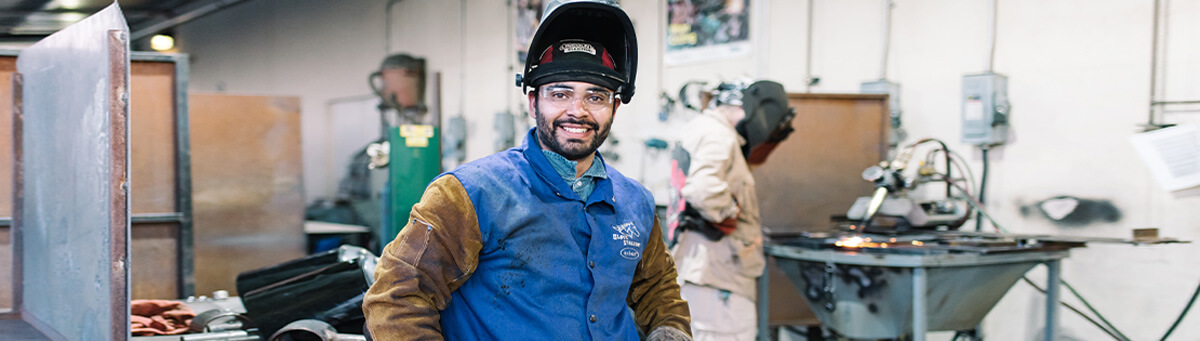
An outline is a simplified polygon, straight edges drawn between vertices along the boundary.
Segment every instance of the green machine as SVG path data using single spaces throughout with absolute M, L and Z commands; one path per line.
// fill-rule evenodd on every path
M 389 156 L 388 185 L 390 203 L 387 207 L 391 218 L 388 225 L 383 228 L 382 243 L 390 242 L 407 223 L 412 206 L 419 201 L 426 187 L 441 171 L 441 148 L 439 126 L 424 124 L 404 124 L 390 128 L 389 139 L 390 149 Z

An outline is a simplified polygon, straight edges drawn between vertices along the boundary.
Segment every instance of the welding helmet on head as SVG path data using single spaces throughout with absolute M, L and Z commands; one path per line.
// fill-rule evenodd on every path
M 612 0 L 551 0 L 547 5 L 541 22 L 530 44 L 523 73 L 517 75 L 517 86 L 525 91 L 550 82 L 561 81 L 583 81 L 611 88 L 621 99 L 622 103 L 628 103 L 633 95 L 637 64 L 637 43 L 633 25 L 627 14 Z M 563 45 L 578 47 L 581 40 L 591 47 L 589 51 L 597 54 L 597 58 L 555 58 L 566 52 L 580 52 L 579 49 L 562 49 Z
M 789 107 L 786 92 L 781 84 L 771 81 L 759 81 L 751 83 L 742 81 L 722 83 L 713 91 L 713 105 L 734 105 L 741 106 L 745 117 L 735 124 L 735 130 L 747 141 L 742 147 L 743 155 L 750 164 L 761 164 L 775 147 L 790 135 L 793 130 L 791 123 L 795 115 L 793 108 Z

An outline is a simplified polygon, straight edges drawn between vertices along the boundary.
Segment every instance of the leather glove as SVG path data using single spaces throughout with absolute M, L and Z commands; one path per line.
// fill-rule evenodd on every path
M 647 336 L 646 341 L 690 341 L 693 339 L 683 331 L 670 327 L 662 326 L 664 327 L 657 327 Z

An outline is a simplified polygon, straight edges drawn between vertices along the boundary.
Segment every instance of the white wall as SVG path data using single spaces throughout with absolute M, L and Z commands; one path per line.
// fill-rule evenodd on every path
M 999 0 L 994 70 L 1009 77 L 1013 135 L 1010 143 L 992 151 L 987 200 L 998 220 L 1012 232 L 1090 236 L 1128 237 L 1132 228 L 1159 227 L 1162 235 L 1188 240 L 1200 239 L 1200 198 L 1162 192 L 1126 139 L 1146 121 L 1149 101 L 1152 1 Z M 192 55 L 191 90 L 302 96 L 306 195 L 311 199 L 333 193 L 343 160 L 330 160 L 326 102 L 333 99 L 369 94 L 365 79 L 384 56 L 384 0 L 256 0 L 179 27 L 179 49 Z M 805 54 L 808 1 L 756 0 L 752 5 L 755 49 L 745 58 L 669 67 L 660 66 L 665 5 L 658 1 L 626 0 L 624 6 L 636 23 L 641 53 L 636 97 L 620 109 L 613 128 L 621 157 L 616 166 L 656 190 L 664 188 L 664 158 L 656 153 L 643 157 L 645 138 L 671 139 L 683 116 L 657 121 L 659 90 L 675 95 L 684 81 L 756 76 L 778 80 L 794 93 L 805 90 Z M 441 72 L 445 116 L 463 114 L 468 122 L 467 160 L 492 153 L 492 120 L 496 112 L 524 109 L 524 99 L 513 85 L 510 9 L 500 0 L 455 1 L 408 0 L 396 5 L 393 49 L 428 57 L 431 71 Z M 910 138 L 937 137 L 965 155 L 978 172 L 981 157 L 975 148 L 959 143 L 961 75 L 987 71 L 987 5 L 985 0 L 895 0 L 887 78 L 902 85 L 901 104 Z M 1169 327 L 1200 279 L 1200 248 L 1194 244 L 1146 246 L 1092 244 L 1087 248 L 1075 249 L 1064 263 L 1064 277 L 1131 339 L 1158 339 Z M 811 73 L 822 78 L 811 92 L 856 92 L 860 82 L 879 78 L 883 13 L 881 0 L 814 1 Z M 1165 77 L 1160 77 L 1161 100 L 1200 100 L 1200 0 L 1169 0 Z M 990 314 L 983 329 L 991 340 L 1032 340 L 1041 330 L 1044 299 L 1028 286 L 1019 282 Z M 1022 216 L 1019 207 L 1058 195 L 1110 201 L 1122 212 L 1119 221 L 1064 228 L 1036 215 Z M 1063 339 L 1094 340 L 1107 337 L 1067 310 L 1060 310 Z M 1196 315 L 1188 317 L 1171 339 L 1188 340 L 1200 338 Z M 1200 122 L 1196 112 L 1169 114 L 1161 119 L 1168 123 Z M 1030 274 L 1035 281 L 1045 281 L 1040 267 Z

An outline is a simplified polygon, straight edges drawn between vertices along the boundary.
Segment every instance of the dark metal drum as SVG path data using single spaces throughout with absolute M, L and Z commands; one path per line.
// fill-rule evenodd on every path
M 361 307 L 364 295 L 373 281 L 373 274 L 378 257 L 361 247 L 344 245 L 336 249 L 264 268 L 243 272 L 237 276 L 237 288 L 250 320 L 258 327 L 260 335 L 271 335 L 289 323 L 303 319 L 316 319 L 326 322 L 343 332 L 361 333 L 364 319 Z

